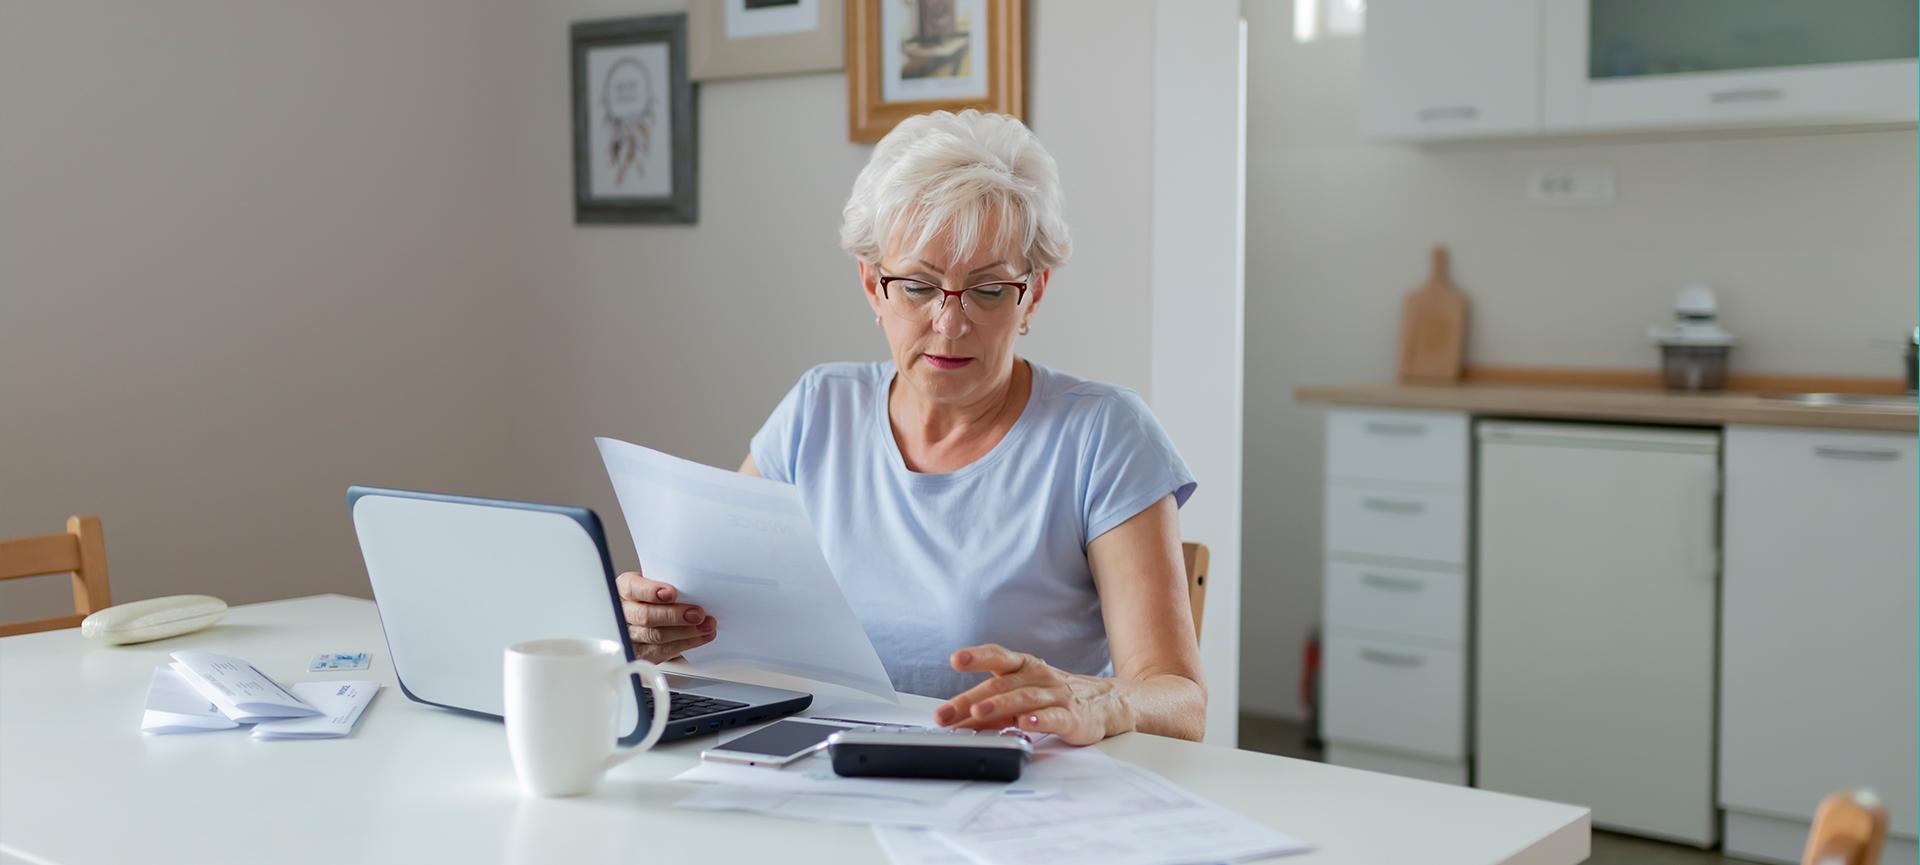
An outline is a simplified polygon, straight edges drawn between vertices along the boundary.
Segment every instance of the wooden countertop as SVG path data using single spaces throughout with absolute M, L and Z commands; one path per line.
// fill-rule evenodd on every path
M 1294 399 L 1300 403 L 1467 411 L 1480 415 L 1645 422 L 1708 426 L 1748 424 L 1904 432 L 1917 431 L 1915 407 L 1805 406 L 1748 393 L 1724 392 L 1693 394 L 1651 389 L 1582 388 L 1471 384 L 1452 385 L 1371 384 L 1297 387 Z

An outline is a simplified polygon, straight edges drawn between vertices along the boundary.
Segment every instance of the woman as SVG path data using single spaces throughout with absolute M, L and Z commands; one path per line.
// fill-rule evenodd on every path
M 911 117 L 879 142 L 843 210 L 842 245 L 857 260 L 860 285 L 891 350 L 891 363 L 829 363 L 806 372 L 753 439 L 741 471 L 798 486 L 837 579 L 899 690 L 948 699 L 934 714 L 942 725 L 982 729 L 1016 726 L 1083 745 L 1135 730 L 1198 740 L 1204 732 L 1205 688 L 1186 593 L 1176 510 L 1196 487 L 1191 474 L 1138 394 L 1048 369 L 1015 353 L 1044 299 L 1051 272 L 1070 252 L 1055 164 L 1030 131 L 1015 118 L 971 111 Z M 630 571 L 618 578 L 630 634 L 643 658 L 663 660 L 716 639 L 719 625 L 695 603 L 682 603 L 675 588 Z

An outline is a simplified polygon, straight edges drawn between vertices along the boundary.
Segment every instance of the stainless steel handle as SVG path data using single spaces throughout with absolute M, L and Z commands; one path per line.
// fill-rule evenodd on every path
M 1383 651 L 1364 647 L 1360 652 L 1360 657 L 1364 660 L 1381 665 L 1408 668 L 1421 666 L 1424 662 L 1424 656 Z
M 1478 111 L 1476 107 L 1469 105 L 1457 106 L 1436 106 L 1419 109 L 1417 116 L 1421 122 L 1431 122 L 1443 120 L 1469 120 L 1478 117 Z
M 1366 432 L 1379 435 L 1404 436 L 1415 436 L 1424 435 L 1428 428 L 1426 424 L 1415 422 L 1370 421 L 1365 421 L 1364 428 Z
M 1362 574 L 1361 582 L 1368 586 L 1388 591 L 1403 592 L 1409 593 L 1423 591 L 1425 587 L 1425 581 L 1414 578 L 1390 576 L 1371 572 Z
M 1813 447 L 1816 455 L 1827 458 L 1860 461 L 1897 461 L 1901 455 L 1900 450 L 1888 448 L 1853 448 L 1822 445 Z
M 1708 95 L 1710 103 L 1719 104 L 1765 102 L 1777 101 L 1785 97 L 1784 89 L 1769 87 L 1748 87 L 1716 91 Z
M 1418 501 L 1387 499 L 1375 497 L 1369 497 L 1362 500 L 1362 506 L 1369 510 L 1381 512 L 1405 515 L 1421 514 L 1426 508 L 1426 504 Z

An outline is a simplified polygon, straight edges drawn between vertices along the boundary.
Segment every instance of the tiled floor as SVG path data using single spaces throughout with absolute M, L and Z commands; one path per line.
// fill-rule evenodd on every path
M 1689 847 L 1596 830 L 1593 834 L 1591 865 L 1755 865 L 1749 861 L 1722 856 L 1718 851 L 1703 851 Z M 1304 726 L 1297 722 L 1243 713 L 1240 718 L 1240 746 L 1247 749 L 1302 759 L 1322 760 L 1321 751 L 1307 746 Z

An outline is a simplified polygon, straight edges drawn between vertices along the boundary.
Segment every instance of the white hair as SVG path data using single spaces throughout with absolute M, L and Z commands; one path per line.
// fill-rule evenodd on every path
M 884 137 L 857 178 L 843 213 L 841 247 L 860 260 L 877 264 L 886 253 L 918 254 L 934 237 L 950 230 L 954 253 L 963 261 L 973 255 L 984 241 L 997 250 L 1017 244 L 1030 272 L 1050 269 L 1064 262 L 1071 252 L 1071 238 L 1064 218 L 1056 163 L 1029 128 L 1015 117 L 968 109 L 957 113 L 938 111 L 907 118 Z M 989 225 L 995 226 L 993 238 L 982 237 Z M 897 241 L 905 245 L 900 249 L 889 248 Z

